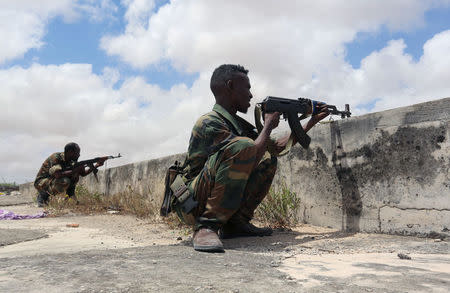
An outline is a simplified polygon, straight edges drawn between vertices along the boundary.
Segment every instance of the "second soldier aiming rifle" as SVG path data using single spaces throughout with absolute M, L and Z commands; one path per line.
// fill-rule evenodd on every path
M 110 156 L 98 157 L 91 159 L 76 162 L 74 164 L 62 169 L 62 171 L 66 171 L 75 169 L 76 168 L 81 166 L 90 167 L 98 183 L 98 176 L 97 178 L 98 169 L 93 164 L 101 161 L 105 161 L 109 159 L 113 159 L 122 157 L 120 153 L 116 156 Z
M 296 139 L 304 148 L 308 148 L 310 143 L 311 139 L 306 133 L 299 121 L 311 115 L 317 115 L 321 110 L 325 103 L 304 98 L 300 98 L 296 100 L 270 96 L 267 96 L 262 102 L 257 104 L 255 108 L 255 122 L 258 130 L 262 129 L 261 116 L 264 117 L 264 113 L 269 113 L 278 112 L 282 114 L 284 119 L 287 119 L 291 130 Z M 351 115 L 349 104 L 345 104 L 345 110 L 341 111 L 336 108 L 336 106 L 330 105 L 325 105 L 330 114 L 335 115 L 339 115 L 343 118 L 352 116 Z

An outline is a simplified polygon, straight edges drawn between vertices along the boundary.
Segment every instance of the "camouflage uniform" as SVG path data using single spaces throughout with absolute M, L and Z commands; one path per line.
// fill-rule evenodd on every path
M 40 169 L 38 173 L 34 182 L 35 188 L 40 192 L 45 192 L 51 195 L 54 195 L 62 193 L 66 193 L 70 196 L 74 196 L 75 187 L 78 181 L 78 176 L 75 178 L 64 177 L 58 178 L 54 178 L 53 175 L 55 172 L 61 170 L 66 167 L 70 166 L 76 162 L 66 162 L 63 152 L 58 152 L 54 153 L 45 160 Z
M 255 168 L 256 153 L 255 140 L 258 136 L 255 127 L 240 117 L 231 115 L 221 105 L 215 104 L 212 111 L 200 117 L 193 128 L 184 170 L 186 183 L 190 191 L 199 204 L 193 213 L 197 228 L 204 226 L 218 228 L 232 218 L 238 220 L 250 220 L 255 210 L 268 192 L 275 174 L 277 165 L 277 160 L 275 156 L 265 156 Z

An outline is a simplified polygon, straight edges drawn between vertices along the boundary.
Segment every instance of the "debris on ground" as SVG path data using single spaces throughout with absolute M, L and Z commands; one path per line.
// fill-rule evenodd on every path
M 40 218 L 45 217 L 46 214 L 43 212 L 38 213 L 33 215 L 19 215 L 7 210 L 4 210 L 0 209 L 0 220 L 12 220 L 31 219 Z
M 76 228 L 79 227 L 79 224 L 75 223 L 68 223 L 70 224 L 66 224 L 66 227 Z
M 411 260 L 411 257 L 409 255 L 401 253 L 398 253 L 397 256 L 401 259 Z

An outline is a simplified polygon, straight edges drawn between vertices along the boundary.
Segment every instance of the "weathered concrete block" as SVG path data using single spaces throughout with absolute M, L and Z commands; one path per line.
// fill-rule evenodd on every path
M 450 228 L 450 210 L 422 209 L 401 209 L 394 207 L 387 206 L 380 208 L 381 231 L 382 233 L 411 235 L 420 234 L 426 235 L 433 234 L 447 234 Z
M 404 222 L 402 212 L 411 209 L 428 209 L 449 210 L 450 202 L 450 177 L 449 173 L 450 161 L 450 98 L 367 115 L 320 125 L 311 130 L 312 143 L 307 151 L 296 145 L 288 155 L 280 159 L 275 183 L 283 181 L 301 197 L 303 208 L 299 214 L 303 221 L 324 226 L 340 227 L 344 230 L 355 231 L 381 231 L 381 220 L 379 209 L 386 206 L 399 209 L 397 221 L 391 223 L 387 231 L 401 233 L 408 223 Z M 424 229 L 417 229 L 408 227 L 408 233 L 423 233 Z M 437 222 L 434 226 L 430 223 L 426 229 L 439 229 Z M 422 213 L 422 217 L 430 214 Z

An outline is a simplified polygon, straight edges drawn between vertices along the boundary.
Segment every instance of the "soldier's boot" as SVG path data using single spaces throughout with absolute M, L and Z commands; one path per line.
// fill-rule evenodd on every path
M 240 237 L 245 237 L 260 236 L 258 237 L 268 236 L 272 235 L 273 231 L 271 228 L 267 227 L 260 228 L 255 226 L 247 220 L 240 221 L 229 221 L 220 228 L 219 233 L 221 239 L 226 239 Z
M 37 201 L 38 207 L 43 207 L 47 205 L 49 200 L 49 195 L 48 193 L 44 191 L 40 191 L 37 197 Z
M 193 246 L 196 251 L 209 252 L 224 252 L 223 245 L 218 236 L 216 231 L 206 227 L 202 227 L 197 231 L 195 231 L 193 239 Z

